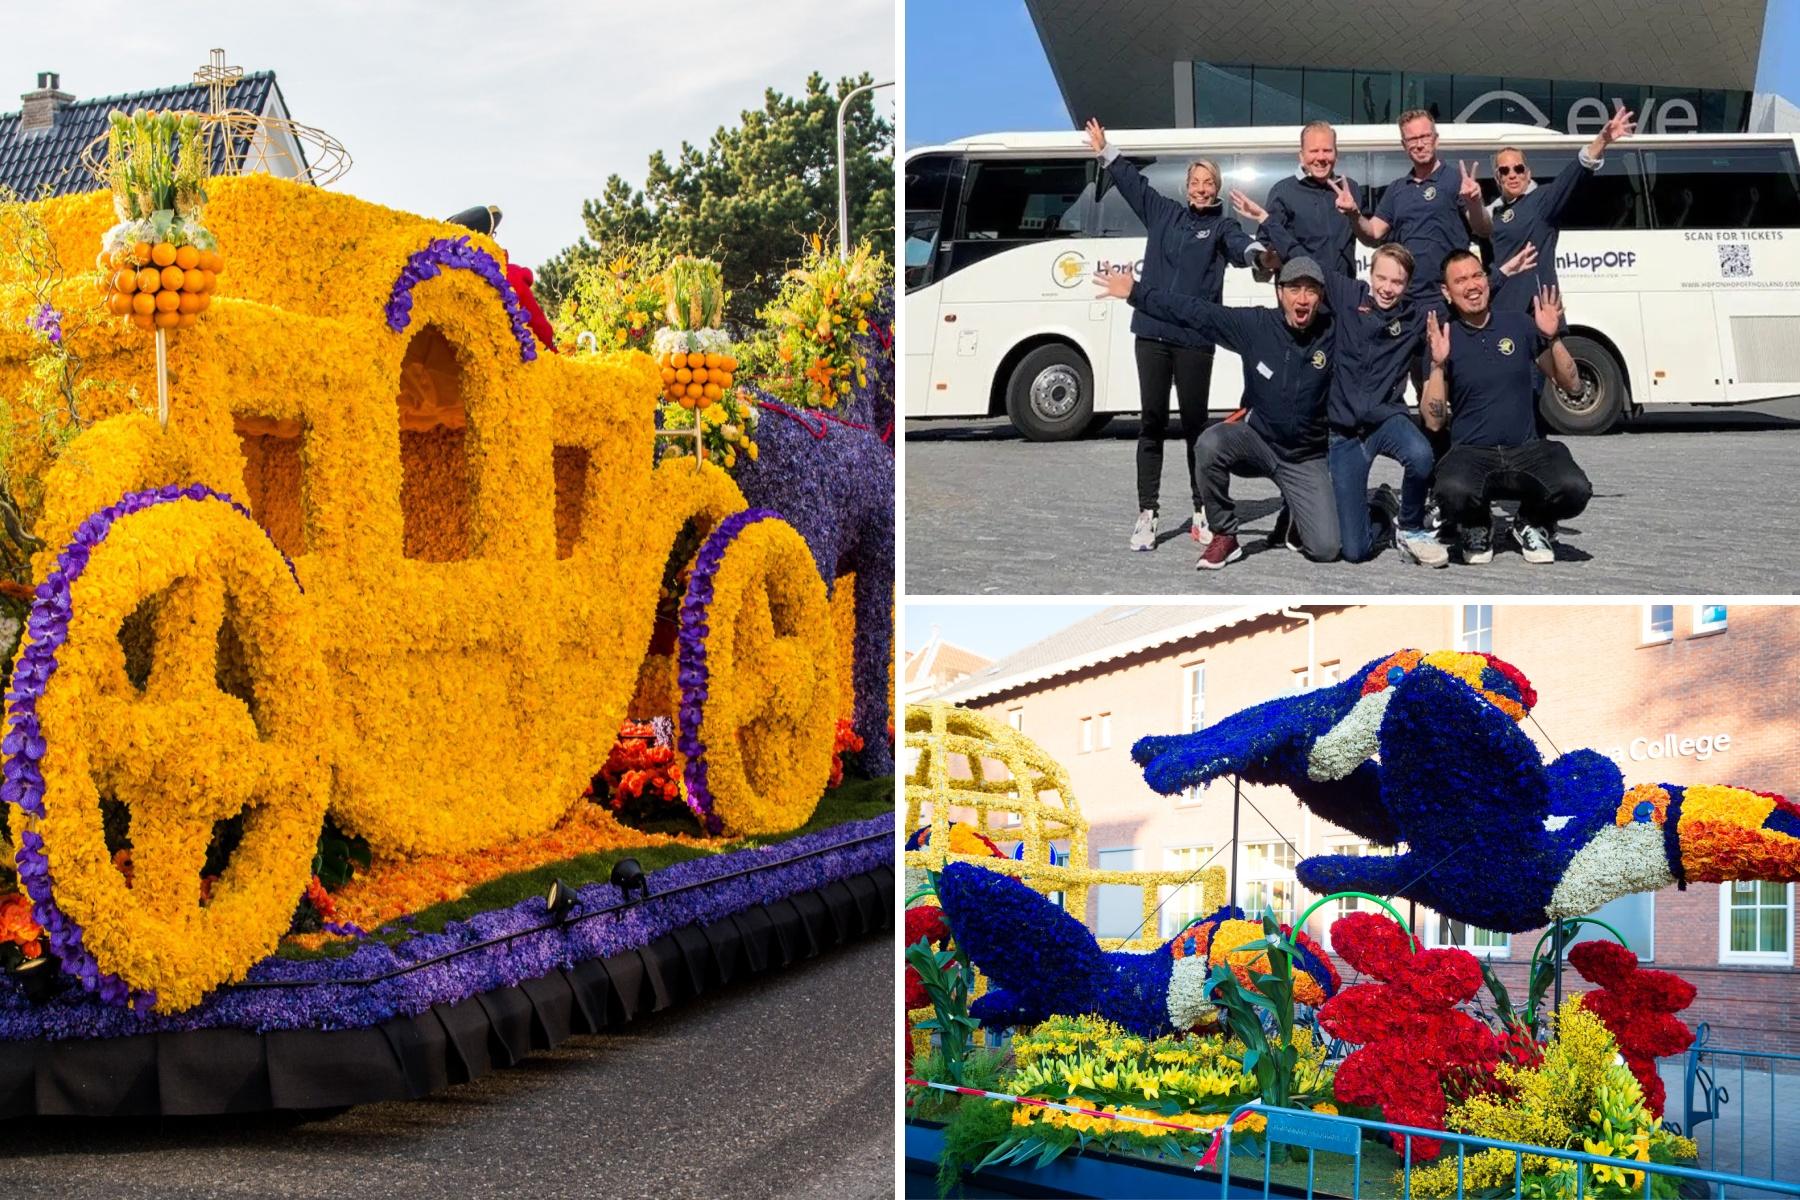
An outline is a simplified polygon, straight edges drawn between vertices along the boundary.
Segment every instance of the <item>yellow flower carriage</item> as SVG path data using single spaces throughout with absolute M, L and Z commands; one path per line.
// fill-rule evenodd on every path
M 16 677 L 8 745 L 41 772 L 41 795 L 8 773 L 14 835 L 41 849 L 44 880 L 98 970 L 166 1011 L 180 1010 L 273 951 L 303 890 L 323 815 L 382 850 L 405 855 L 467 851 L 542 832 L 564 815 L 608 752 L 634 700 L 682 715 L 682 746 L 715 824 L 740 835 L 791 830 L 809 817 L 829 773 L 842 670 L 825 587 L 799 534 L 774 516 L 750 513 L 728 475 L 688 458 L 657 467 L 653 413 L 663 382 L 648 355 L 538 356 L 498 278 L 499 249 L 484 237 L 288 181 L 254 176 L 214 180 L 206 218 L 231 262 L 205 320 L 170 337 L 168 429 L 119 393 L 54 459 L 18 436 L 6 472 L 44 546 L 32 562 L 39 595 Z M 689 523 L 704 538 L 705 586 L 689 585 L 676 653 L 652 651 L 659 592 L 672 549 Z M 86 348 L 87 369 L 153 396 L 150 337 L 120 322 L 96 321 Z M 86 262 L 112 217 L 105 192 L 46 201 L 41 211 L 63 262 Z M 19 395 L 29 368 L 29 339 L 0 265 L 0 398 Z M 218 822 L 243 813 L 241 842 L 204 903 L 199 876 Z M 129 811 L 134 880 L 112 867 L 103 832 L 103 799 Z M 65 283 L 60 307 L 95 303 L 91 275 Z

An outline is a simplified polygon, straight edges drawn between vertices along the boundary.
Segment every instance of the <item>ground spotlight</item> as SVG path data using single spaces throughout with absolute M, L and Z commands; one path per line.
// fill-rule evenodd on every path
M 556 879 L 551 885 L 546 897 L 546 904 L 551 917 L 560 922 L 568 920 L 571 913 L 579 902 L 576 890 L 570 885 L 560 879 Z
M 640 898 L 648 898 L 648 882 L 644 872 L 635 858 L 623 858 L 613 866 L 610 878 L 611 883 L 620 889 L 623 900 L 629 901 L 632 891 L 640 892 Z

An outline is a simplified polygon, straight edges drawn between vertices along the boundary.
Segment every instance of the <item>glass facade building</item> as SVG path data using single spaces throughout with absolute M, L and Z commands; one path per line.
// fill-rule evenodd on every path
M 1596 131 L 1617 100 L 1638 113 L 1642 132 L 1741 132 L 1747 128 L 1751 99 L 1749 91 L 1502 76 L 1217 64 L 1193 63 L 1194 126 L 1199 127 L 1295 125 L 1318 119 L 1338 124 L 1385 124 L 1412 108 L 1430 111 L 1438 121 L 1509 122 L 1547 126 L 1562 131 L 1587 134 Z

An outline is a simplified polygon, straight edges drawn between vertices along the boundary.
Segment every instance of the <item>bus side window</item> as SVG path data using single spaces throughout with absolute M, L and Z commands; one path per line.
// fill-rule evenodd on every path
M 1099 197 L 1096 236 L 1139 237 L 1146 235 L 1145 225 L 1128 204 L 1123 194 L 1113 182 L 1108 171 L 1103 168 L 1099 173 L 1098 189 Z M 1146 178 L 1154 189 L 1166 192 L 1166 188 L 1158 186 L 1158 180 L 1167 174 L 1166 163 L 1152 158 L 1141 158 L 1133 156 L 1129 160 Z
M 1640 163 L 1635 151 L 1616 146 L 1609 148 L 1601 168 L 1592 179 L 1583 182 L 1574 192 L 1560 222 L 1561 229 L 1610 231 L 1647 228 L 1644 180 Z M 1575 156 L 1574 152 L 1534 153 L 1529 160 L 1534 178 L 1540 186 L 1546 186 Z
M 951 156 L 930 155 L 908 161 L 906 165 L 905 194 L 905 285 L 908 291 L 932 282 L 933 267 L 943 225 L 944 201 L 957 161 Z
M 1800 175 L 1793 146 L 1731 145 L 1696 149 L 1646 149 L 1642 152 L 1650 187 L 1651 205 L 1658 228 L 1714 228 L 1731 229 L 1800 227 Z
M 1093 159 L 1068 159 L 1037 162 L 979 161 L 969 163 L 958 233 L 959 240 L 1038 240 L 1082 235 L 1088 217 L 1093 189 Z

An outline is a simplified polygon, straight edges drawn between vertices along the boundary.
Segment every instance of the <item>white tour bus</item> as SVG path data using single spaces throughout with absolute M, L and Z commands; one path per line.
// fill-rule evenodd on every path
M 1800 169 L 1793 135 L 1639 135 L 1610 148 L 1602 170 L 1579 189 L 1563 222 L 1556 264 L 1583 390 L 1575 397 L 1547 386 L 1539 407 L 1548 426 L 1565 433 L 1598 432 L 1657 403 L 1733 404 L 1800 395 Z M 1128 305 L 1094 298 L 1094 271 L 1140 270 L 1145 232 L 1078 132 L 980 136 L 907 154 L 905 209 L 905 413 L 910 418 L 1007 415 L 1026 438 L 1050 441 L 1081 436 L 1140 405 Z M 1160 191 L 1179 199 L 1188 161 L 1206 156 L 1220 163 L 1226 183 L 1263 204 L 1274 181 L 1297 170 L 1298 127 L 1110 132 L 1110 137 Z M 1477 159 L 1485 195 L 1495 196 L 1490 155 L 1504 145 L 1520 147 L 1540 183 L 1554 176 L 1589 139 L 1528 125 L 1440 125 L 1442 160 Z M 1358 182 L 1363 212 L 1372 213 L 1385 185 L 1409 169 L 1393 125 L 1339 127 L 1339 169 Z M 1226 273 L 1225 304 L 1274 304 L 1273 288 L 1262 273 L 1234 267 Z M 1222 348 L 1215 358 L 1212 405 L 1229 411 L 1241 393 L 1240 359 Z M 1359 247 L 1359 270 L 1367 278 L 1369 249 Z

